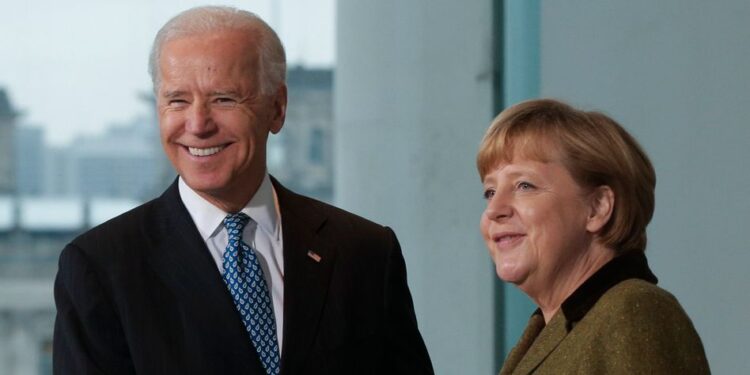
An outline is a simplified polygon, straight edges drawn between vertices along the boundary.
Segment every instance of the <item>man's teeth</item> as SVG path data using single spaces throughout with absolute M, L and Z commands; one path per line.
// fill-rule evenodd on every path
M 219 147 L 204 148 L 200 148 L 188 147 L 189 153 L 194 156 L 209 156 L 217 153 L 223 149 L 225 147 L 221 146 L 217 146 Z

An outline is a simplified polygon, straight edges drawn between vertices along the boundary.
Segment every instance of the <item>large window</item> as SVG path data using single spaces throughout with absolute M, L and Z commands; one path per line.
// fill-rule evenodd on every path
M 80 233 L 159 194 L 176 176 L 161 150 L 151 85 L 146 66 L 151 40 L 160 26 L 179 11 L 205 3 L 201 1 L 58 2 L 50 0 L 23 1 L 0 4 L 0 114 L 0 374 L 51 374 L 51 343 L 54 312 L 52 289 L 59 253 L 67 242 Z M 293 190 L 325 200 L 332 200 L 332 89 L 334 54 L 334 0 L 264 0 L 227 3 L 257 13 L 277 30 L 287 50 L 289 66 L 289 112 L 284 130 L 269 141 L 269 170 Z

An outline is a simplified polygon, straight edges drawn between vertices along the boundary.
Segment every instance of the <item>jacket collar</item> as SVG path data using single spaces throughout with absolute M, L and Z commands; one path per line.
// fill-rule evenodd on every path
M 178 177 L 179 194 L 181 199 L 202 237 L 205 242 L 223 228 L 223 221 L 229 213 L 215 206 L 204 198 L 191 188 L 187 184 L 182 178 Z M 240 211 L 248 215 L 259 227 L 263 231 L 271 238 L 278 239 L 280 231 L 278 210 L 276 196 L 269 176 L 266 172 L 260 185 L 255 193 Z
M 569 296 L 561 305 L 561 309 L 568 322 L 574 323 L 580 321 L 601 297 L 611 288 L 622 281 L 635 278 L 640 279 L 656 284 L 659 281 L 649 268 L 647 260 L 644 254 L 641 252 L 630 251 L 618 256 L 613 259 L 597 271 Z

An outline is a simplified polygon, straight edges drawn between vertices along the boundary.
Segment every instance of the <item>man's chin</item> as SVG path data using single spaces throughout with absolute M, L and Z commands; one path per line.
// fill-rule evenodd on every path
M 218 178 L 215 176 L 206 175 L 196 176 L 191 174 L 187 175 L 182 174 L 181 177 L 190 188 L 195 191 L 201 193 L 212 195 L 220 194 L 224 190 L 229 183 L 226 179 Z

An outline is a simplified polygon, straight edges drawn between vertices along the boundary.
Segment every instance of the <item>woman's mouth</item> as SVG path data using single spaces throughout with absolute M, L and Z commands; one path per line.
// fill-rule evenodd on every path
M 518 233 L 507 233 L 505 234 L 500 234 L 493 236 L 493 240 L 496 244 L 500 246 L 505 247 L 513 245 L 526 235 Z

